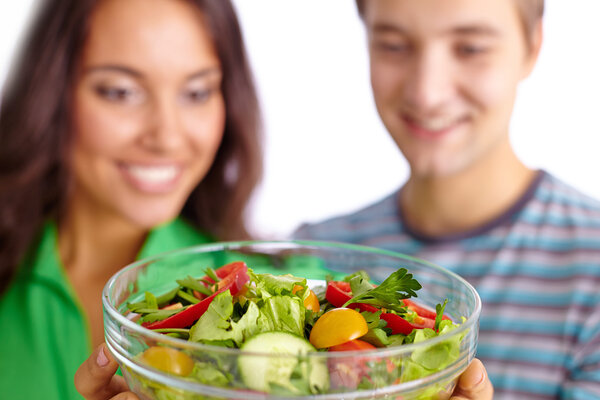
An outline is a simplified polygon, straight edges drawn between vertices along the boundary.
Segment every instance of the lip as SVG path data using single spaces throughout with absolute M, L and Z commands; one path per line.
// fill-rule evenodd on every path
M 138 163 L 120 162 L 116 165 L 124 178 L 132 187 L 141 192 L 152 194 L 165 194 L 174 190 L 178 185 L 183 173 L 183 166 L 178 163 Z
M 450 119 L 449 118 L 447 123 L 442 123 L 440 128 L 425 127 L 423 123 L 419 121 L 419 119 L 406 115 L 401 115 L 401 118 L 408 131 L 415 137 L 422 140 L 435 141 L 441 140 L 449 135 L 461 126 L 467 121 L 466 117 Z

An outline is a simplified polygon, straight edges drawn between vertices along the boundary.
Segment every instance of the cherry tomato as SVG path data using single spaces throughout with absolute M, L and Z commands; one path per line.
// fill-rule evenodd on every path
M 358 339 L 355 339 L 329 348 L 328 351 L 350 351 L 371 350 L 376 349 L 376 347 L 369 343 Z
M 306 309 L 310 310 L 316 313 L 319 312 L 320 308 L 320 304 L 318 299 L 316 295 L 312 290 L 308 289 L 308 294 L 303 303 Z M 293 295 L 294 294 L 303 289 L 303 286 L 299 285 L 295 285 L 292 291 Z
M 364 377 L 368 378 L 369 370 L 367 360 L 360 357 L 352 356 L 354 357 L 342 358 L 337 357 L 328 359 L 328 366 L 330 374 L 330 384 L 333 389 L 344 388 L 356 389 L 358 385 Z M 336 352 L 370 350 L 376 349 L 373 345 L 361 340 L 357 339 L 330 347 L 328 351 Z
M 330 347 L 341 344 L 360 337 L 367 333 L 368 329 L 367 324 L 364 318 L 358 311 L 347 308 L 337 308 L 324 313 L 315 323 L 312 329 L 309 340 L 317 349 Z
M 187 376 L 192 372 L 194 365 L 193 360 L 186 354 L 175 349 L 161 346 L 153 346 L 144 351 L 141 357 L 144 362 L 157 369 L 173 374 L 181 376 Z
M 307 309 L 312 311 L 316 313 L 320 311 L 320 304 L 318 299 L 316 295 L 313 291 L 309 289 L 309 293 L 307 297 L 306 297 L 304 301 L 304 305 Z

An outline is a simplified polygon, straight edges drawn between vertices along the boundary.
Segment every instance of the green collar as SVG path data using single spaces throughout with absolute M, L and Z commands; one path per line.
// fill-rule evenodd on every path
M 60 260 L 57 239 L 58 235 L 56 223 L 52 221 L 47 221 L 42 230 L 39 244 L 35 251 L 29 254 L 26 260 L 20 269 L 19 275 L 43 281 L 67 292 L 73 294 L 72 289 L 68 283 L 65 269 Z M 186 247 L 213 242 L 214 239 L 200 232 L 180 217 L 172 221 L 151 230 L 136 259 L 141 259 L 164 252 Z

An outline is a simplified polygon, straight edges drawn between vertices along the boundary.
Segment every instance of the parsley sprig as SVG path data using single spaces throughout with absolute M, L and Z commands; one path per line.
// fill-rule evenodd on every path
M 405 313 L 406 309 L 401 300 L 410 297 L 417 297 L 416 291 L 422 287 L 405 268 L 400 268 L 383 281 L 380 285 L 373 288 L 362 293 L 358 294 L 346 302 L 342 307 L 346 307 L 350 304 L 355 303 L 361 303 L 370 304 L 378 307 Z

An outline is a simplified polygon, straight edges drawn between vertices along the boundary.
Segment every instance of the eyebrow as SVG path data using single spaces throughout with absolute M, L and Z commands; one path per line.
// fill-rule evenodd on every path
M 142 78 L 145 76 L 141 72 L 131 68 L 119 65 L 109 64 L 104 65 L 94 66 L 85 69 L 84 73 L 91 73 L 99 71 L 104 71 L 125 73 L 126 74 L 136 78 Z M 216 74 L 221 74 L 221 68 L 217 67 L 209 67 L 193 73 L 187 76 L 186 80 L 190 80 L 210 76 Z
M 471 24 L 469 25 L 459 26 L 454 28 L 450 30 L 453 34 L 462 35 L 478 35 L 496 37 L 501 36 L 500 32 L 496 29 L 488 25 L 480 24 Z
M 472 23 L 453 27 L 444 32 L 444 34 L 458 35 L 461 36 L 480 35 L 484 36 L 497 37 L 501 35 L 498 30 L 486 24 Z M 389 33 L 402 34 L 406 34 L 409 32 L 403 26 L 391 23 L 383 22 L 376 22 L 371 30 L 373 33 L 384 34 Z

